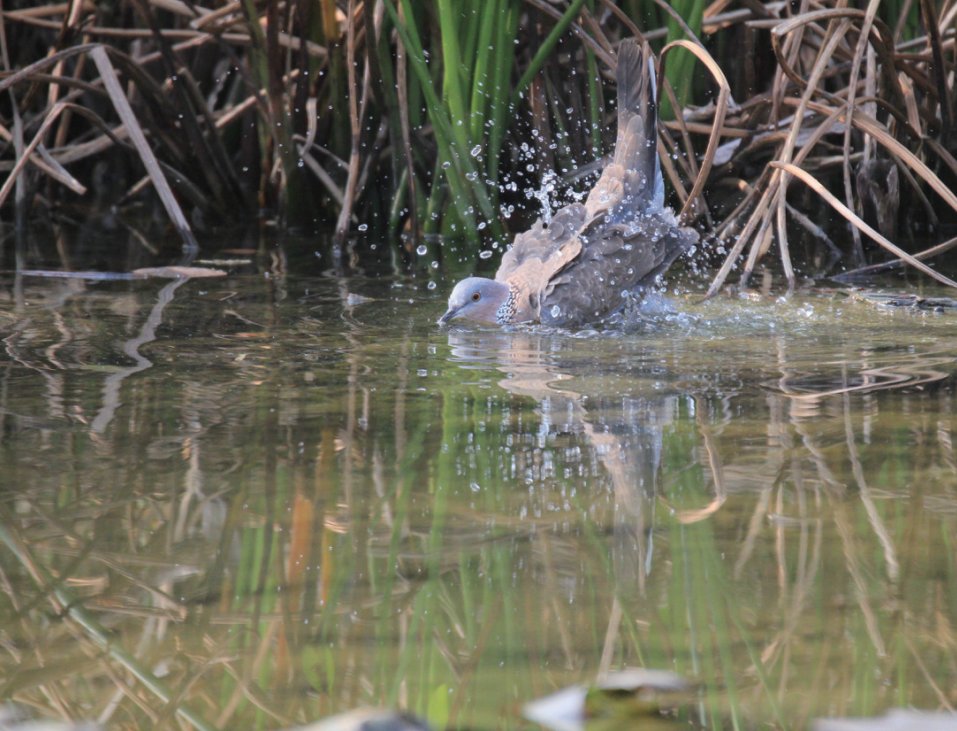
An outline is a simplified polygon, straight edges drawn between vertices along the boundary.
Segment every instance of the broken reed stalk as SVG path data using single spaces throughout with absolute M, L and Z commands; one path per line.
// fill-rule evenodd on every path
M 119 82 L 114 68 L 104 47 L 98 45 L 90 50 L 90 56 L 95 64 L 116 112 L 126 127 L 129 137 L 150 177 L 163 205 L 184 242 L 184 247 L 187 253 L 194 254 L 198 252 L 199 248 L 188 222 L 154 154 Z
M 819 195 L 835 210 L 853 225 L 891 253 L 906 263 L 945 285 L 957 288 L 957 283 L 951 279 L 930 268 L 917 258 L 912 256 L 892 243 L 871 227 L 861 218 L 842 203 L 824 186 L 819 183 L 816 179 L 804 170 L 792 164 L 774 161 L 770 164 L 776 168 L 799 179 L 811 188 Z M 784 177 L 782 187 L 786 185 L 787 178 Z
M 133 111 L 116 75 L 115 70 L 104 47 L 96 43 L 74 48 L 50 57 L 4 79 L 0 84 L 0 90 L 11 88 L 19 81 L 26 81 L 34 71 L 61 63 L 65 58 L 82 53 L 88 54 L 96 66 L 107 94 L 111 102 L 152 181 L 160 199 L 184 243 L 185 250 L 190 253 L 198 252 L 198 245 L 187 220 L 180 207 Z M 20 180 L 23 169 L 44 138 L 48 129 L 70 105 L 59 100 L 44 116 L 38 131 L 29 145 L 18 152 L 18 160 L 0 191 L 0 207 L 5 200 L 12 186 Z

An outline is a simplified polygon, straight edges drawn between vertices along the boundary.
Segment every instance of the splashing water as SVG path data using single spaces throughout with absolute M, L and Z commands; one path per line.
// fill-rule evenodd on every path
M 540 203 L 542 214 L 542 219 L 546 224 L 550 222 L 553 212 L 560 207 L 560 203 L 557 199 L 556 194 L 557 184 L 557 175 L 552 171 L 546 171 L 543 176 L 541 185 L 538 189 L 530 188 L 526 190 L 526 196 L 531 199 L 536 199 Z

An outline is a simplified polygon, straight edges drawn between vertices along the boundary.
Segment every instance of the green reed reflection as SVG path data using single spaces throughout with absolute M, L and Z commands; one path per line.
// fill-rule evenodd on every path
M 579 337 L 543 332 L 439 331 L 380 281 L 326 279 L 240 291 L 235 282 L 184 284 L 165 305 L 154 340 L 138 348 L 149 366 L 119 381 L 111 419 L 92 430 L 90 416 L 102 413 L 107 363 L 125 365 L 115 337 L 84 329 L 90 311 L 109 322 L 116 302 L 99 287 L 58 299 L 37 291 L 0 370 L 0 502 L 4 542 L 0 564 L 0 671 L 2 695 L 49 716 L 95 719 L 122 726 L 284 728 L 361 705 L 390 705 L 416 712 L 440 728 L 522 728 L 521 704 L 606 670 L 635 665 L 675 670 L 700 684 L 694 705 L 680 709 L 678 721 L 705 728 L 805 728 L 816 716 L 876 714 L 895 706 L 948 709 L 954 702 L 957 599 L 953 341 L 947 321 L 910 318 L 871 328 L 865 306 L 813 298 L 814 321 L 801 303 L 775 304 L 775 328 L 762 327 L 763 304 L 713 302 L 698 308 L 697 320 L 657 323 L 640 332 Z M 127 284 L 123 332 L 136 334 L 156 309 L 156 286 Z M 375 296 L 355 307 L 352 289 Z

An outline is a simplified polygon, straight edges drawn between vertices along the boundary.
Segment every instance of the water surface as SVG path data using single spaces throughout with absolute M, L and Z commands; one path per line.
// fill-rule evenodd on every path
M 362 273 L 324 255 L 308 266 L 289 267 L 279 251 L 262 250 L 233 265 L 223 279 L 99 281 L 0 275 L 0 697 L 20 703 L 36 716 L 96 720 L 121 728 L 178 728 L 185 719 L 214 728 L 282 728 L 367 704 L 407 708 L 442 728 L 522 728 L 521 704 L 609 669 L 635 665 L 674 670 L 699 684 L 678 726 L 804 729 L 815 716 L 872 715 L 897 706 L 944 710 L 957 704 L 957 469 L 953 440 L 957 332 L 954 315 L 879 307 L 837 292 L 721 298 L 702 304 L 691 294 L 673 295 L 642 321 L 614 331 L 581 333 L 434 326 L 451 283 L 434 271 L 416 276 Z

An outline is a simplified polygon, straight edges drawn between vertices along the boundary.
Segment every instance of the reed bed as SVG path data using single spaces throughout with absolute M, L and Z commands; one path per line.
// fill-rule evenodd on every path
M 865 272 L 905 263 L 948 285 L 957 285 L 928 264 L 957 244 L 947 236 L 957 215 L 954 94 L 955 4 L 928 0 L 873 0 L 858 10 L 841 2 L 585 0 L 290 0 L 286 2 L 134 0 L 118 3 L 6 3 L 0 16 L 0 171 L 0 207 L 21 226 L 39 216 L 89 217 L 145 200 L 159 203 L 191 252 L 197 249 L 195 226 L 272 219 L 288 227 L 330 231 L 360 247 L 389 236 L 408 256 L 433 234 L 467 242 L 455 249 L 470 263 L 504 244 L 545 206 L 568 200 L 598 170 L 614 129 L 612 73 L 617 43 L 627 36 L 645 37 L 660 54 L 663 83 L 661 148 L 672 202 L 711 241 L 712 295 L 737 271 L 738 285 L 746 286 L 758 263 L 775 251 L 790 288 L 801 274 Z

